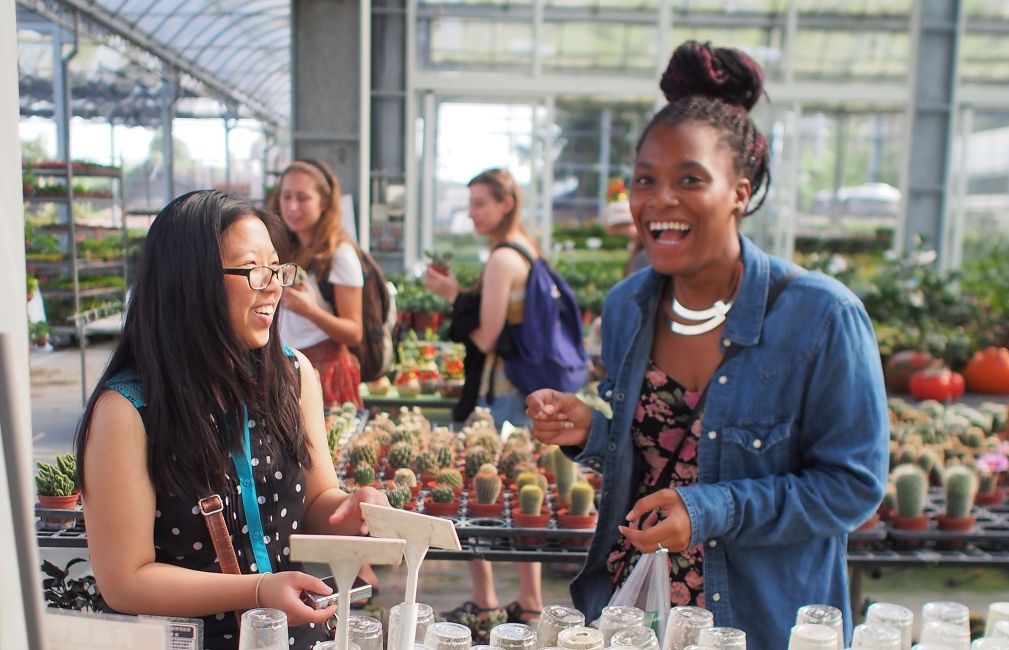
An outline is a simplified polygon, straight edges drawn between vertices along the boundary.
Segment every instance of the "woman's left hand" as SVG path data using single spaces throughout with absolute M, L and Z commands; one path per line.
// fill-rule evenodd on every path
M 348 521 L 356 520 L 360 521 L 360 535 L 368 535 L 368 530 L 363 518 L 360 506 L 361 503 L 368 503 L 390 508 L 388 499 L 385 493 L 370 487 L 361 487 L 344 499 L 329 518 L 329 525 L 339 527 Z
M 303 283 L 300 285 L 295 285 L 285 288 L 282 299 L 285 308 L 299 315 L 307 317 L 311 310 L 318 308 L 318 305 L 309 286 Z
M 679 493 L 672 489 L 662 489 L 637 501 L 626 518 L 632 526 L 618 526 L 622 535 L 643 553 L 653 552 L 659 549 L 659 545 L 672 552 L 682 552 L 688 548 L 692 532 L 689 515 Z M 636 528 L 633 525 L 640 520 Z

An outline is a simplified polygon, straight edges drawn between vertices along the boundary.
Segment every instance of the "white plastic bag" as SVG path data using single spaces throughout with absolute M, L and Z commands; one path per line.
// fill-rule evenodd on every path
M 661 644 L 664 637 L 667 616 L 670 609 L 670 593 L 668 552 L 664 549 L 642 555 L 621 587 L 614 593 L 609 602 L 608 606 L 630 606 L 639 608 L 645 612 L 643 625 L 654 630 Z

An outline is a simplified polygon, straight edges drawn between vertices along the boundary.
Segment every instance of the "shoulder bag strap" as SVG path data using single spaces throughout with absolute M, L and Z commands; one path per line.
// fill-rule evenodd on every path
M 213 546 L 219 560 L 222 573 L 226 574 L 241 575 L 241 570 L 230 537 L 223 514 L 223 501 L 219 494 L 215 494 L 199 500 L 198 505 L 211 538 Z M 237 628 L 240 633 L 242 612 L 237 610 L 234 612 Z

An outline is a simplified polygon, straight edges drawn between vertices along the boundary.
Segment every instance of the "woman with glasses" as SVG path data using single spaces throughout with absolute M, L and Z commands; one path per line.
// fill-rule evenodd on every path
M 321 390 L 312 367 L 303 355 L 280 345 L 275 314 L 284 292 L 295 280 L 296 268 L 281 264 L 274 242 L 284 234 L 279 220 L 244 201 L 219 192 L 201 190 L 174 199 L 156 218 L 148 235 L 123 334 L 84 412 L 76 443 L 90 556 L 99 588 L 111 609 L 126 613 L 204 618 L 205 648 L 238 648 L 238 628 L 234 612 L 257 607 L 277 608 L 287 613 L 291 648 L 309 648 L 326 637 L 324 623 L 336 609 L 311 610 L 299 599 L 303 589 L 328 595 L 332 590 L 289 559 L 291 533 L 359 534 L 361 526 L 360 502 L 387 503 L 382 494 L 368 487 L 349 495 L 339 489 L 324 428 Z M 229 553 L 217 553 L 200 501 L 219 495 L 222 517 L 240 574 L 221 572 Z
M 340 185 L 335 175 L 324 163 L 314 160 L 298 160 L 290 164 L 281 175 L 279 190 L 270 200 L 270 209 L 281 216 L 288 230 L 289 253 L 284 260 L 293 262 L 306 271 L 303 281 L 297 282 L 285 293 L 280 319 L 280 334 L 284 343 L 302 352 L 313 364 L 320 376 L 326 407 L 351 401 L 359 406 L 360 364 L 350 349 L 361 343 L 363 332 L 362 289 L 364 285 L 364 276 L 356 248 L 344 230 L 340 205 Z

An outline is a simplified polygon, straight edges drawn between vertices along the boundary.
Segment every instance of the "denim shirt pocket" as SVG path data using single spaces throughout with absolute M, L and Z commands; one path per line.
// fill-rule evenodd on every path
M 772 423 L 757 423 L 744 426 L 731 426 L 723 428 L 723 439 L 720 480 L 728 480 L 763 477 L 770 475 L 779 475 L 789 472 L 795 455 L 791 452 L 792 424 L 791 420 Z

